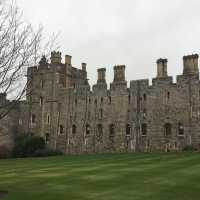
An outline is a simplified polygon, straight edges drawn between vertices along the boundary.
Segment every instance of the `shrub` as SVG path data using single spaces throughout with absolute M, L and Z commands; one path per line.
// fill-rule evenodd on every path
M 58 150 L 54 150 L 46 148 L 44 149 L 39 149 L 34 152 L 33 156 L 36 157 L 41 157 L 54 156 L 63 155 L 63 153 L 62 152 Z
M 184 147 L 183 150 L 184 151 L 196 151 L 196 150 L 192 145 L 188 145 Z
M 0 147 L 0 159 L 4 159 L 9 157 L 10 155 L 10 150 L 7 146 L 3 145 L 1 146 Z
M 13 157 L 28 157 L 33 156 L 33 155 L 36 151 L 40 149 L 44 149 L 45 147 L 45 142 L 43 138 L 35 136 L 23 135 L 20 136 L 15 138 L 15 145 L 13 149 Z

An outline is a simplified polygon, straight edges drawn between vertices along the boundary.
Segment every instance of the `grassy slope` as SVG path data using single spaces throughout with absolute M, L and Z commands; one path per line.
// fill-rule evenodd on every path
M 200 153 L 181 153 L 179 154 L 117 154 L 111 155 L 77 156 L 27 159 L 7 160 L 0 160 L 0 190 L 9 190 L 9 196 L 5 199 L 10 200 L 87 200 L 148 200 L 200 200 Z

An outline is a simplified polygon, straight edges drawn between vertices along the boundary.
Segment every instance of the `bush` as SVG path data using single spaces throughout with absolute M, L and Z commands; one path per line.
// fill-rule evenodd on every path
M 61 151 L 49 149 L 47 148 L 43 149 L 39 149 L 34 152 L 33 156 L 36 157 L 41 157 L 54 156 L 63 155 L 63 153 Z
M 23 135 L 16 138 L 15 139 L 15 145 L 13 149 L 13 157 L 28 157 L 33 156 L 33 155 L 37 150 L 41 149 L 45 149 L 45 142 L 43 138 L 35 136 Z
M 188 145 L 184 147 L 183 150 L 184 151 L 196 151 L 196 150 L 192 145 Z
M 1 146 L 0 147 L 0 159 L 3 159 L 11 157 L 10 156 L 10 150 L 7 146 L 3 145 Z

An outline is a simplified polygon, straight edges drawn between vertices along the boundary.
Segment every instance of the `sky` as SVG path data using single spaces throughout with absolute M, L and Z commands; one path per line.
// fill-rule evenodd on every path
M 58 40 L 61 47 L 60 49 L 63 55 L 68 54 L 72 56 L 72 64 L 76 67 L 80 67 L 82 62 L 87 62 L 88 77 L 92 85 L 96 82 L 97 72 L 97 68 L 105 67 L 107 71 L 106 74 L 108 84 L 113 81 L 113 65 L 126 64 L 126 77 L 127 81 L 147 78 L 151 79 L 156 76 L 156 60 L 159 58 L 168 58 L 168 74 L 174 76 L 182 73 L 183 67 L 182 56 L 194 53 L 199 53 L 200 41 L 200 0 L 132 0 L 56 0 L 16 0 L 18 5 L 23 11 L 23 16 L 25 20 L 33 24 L 34 26 L 43 25 L 46 33 L 60 33 Z

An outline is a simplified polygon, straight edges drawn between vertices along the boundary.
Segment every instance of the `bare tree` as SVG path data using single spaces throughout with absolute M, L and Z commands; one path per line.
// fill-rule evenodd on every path
M 23 19 L 21 10 L 18 8 L 14 2 L 9 2 L 5 0 L 0 0 L 0 94 L 0 119 L 4 118 L 8 113 L 15 105 L 15 103 L 24 97 L 27 85 L 25 78 L 24 79 L 28 66 L 35 66 L 43 55 L 49 56 L 52 49 L 58 49 L 57 40 L 57 35 L 53 34 L 52 36 L 44 38 L 43 27 L 40 25 L 38 29 L 34 30 L 31 24 L 25 23 Z M 12 101 L 1 102 L 6 93 L 11 97 Z

